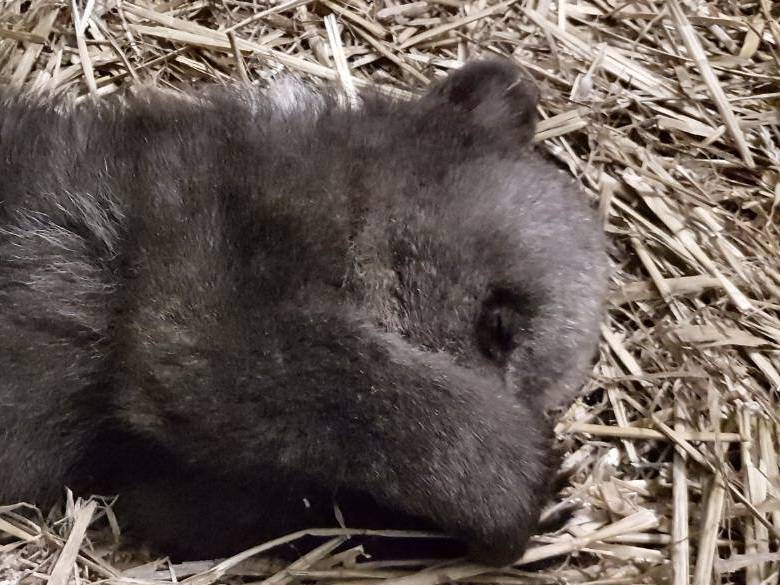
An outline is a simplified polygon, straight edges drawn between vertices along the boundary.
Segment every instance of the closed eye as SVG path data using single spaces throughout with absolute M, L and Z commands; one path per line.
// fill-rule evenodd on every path
M 532 311 L 532 307 L 525 295 L 511 288 L 500 287 L 492 289 L 488 296 L 483 303 L 476 325 L 476 339 L 479 349 L 486 357 L 499 363 L 504 363 L 528 333 Z

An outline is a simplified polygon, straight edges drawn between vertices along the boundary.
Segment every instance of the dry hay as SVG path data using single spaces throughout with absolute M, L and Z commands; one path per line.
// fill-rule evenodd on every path
M 599 362 L 581 400 L 566 413 L 557 429 L 567 453 L 564 466 L 574 473 L 563 499 L 579 508 L 565 530 L 540 537 L 517 566 L 499 572 L 463 562 L 446 565 L 365 562 L 356 547 L 333 553 L 353 531 L 320 531 L 325 544 L 288 567 L 263 558 L 272 542 L 225 561 L 173 565 L 115 551 L 116 521 L 106 501 L 69 501 L 65 514 L 28 522 L 13 505 L 0 509 L 0 583 L 188 583 L 259 582 L 282 585 L 298 582 L 425 585 L 443 582 L 516 583 L 779 583 L 780 481 L 778 466 L 780 348 L 780 136 L 776 106 L 780 97 L 780 7 L 769 0 L 680 0 L 376 1 L 173 0 L 142 5 L 141 0 L 63 4 L 53 0 L 4 0 L 0 6 L 0 80 L 49 92 L 75 87 L 81 93 L 109 94 L 126 85 L 151 82 L 172 87 L 194 80 L 242 78 L 260 84 L 286 70 L 357 86 L 378 85 L 411 94 L 469 57 L 491 53 L 509 55 L 540 83 L 543 98 L 538 139 L 579 178 L 597 203 L 613 243 L 616 269 Z M 524 571 L 524 562 L 548 559 L 541 572 Z

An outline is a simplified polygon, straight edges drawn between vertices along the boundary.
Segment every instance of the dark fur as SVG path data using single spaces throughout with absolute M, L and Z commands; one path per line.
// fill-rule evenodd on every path
M 334 496 L 350 524 L 383 522 L 440 528 L 469 542 L 477 558 L 504 563 L 519 556 L 545 502 L 552 475 L 551 431 L 542 411 L 572 399 L 594 353 L 605 283 L 605 244 L 594 216 L 571 180 L 527 146 L 534 129 L 536 90 L 504 62 L 469 64 L 414 103 L 396 103 L 368 94 L 361 108 L 345 108 L 326 94 L 322 107 L 284 113 L 253 90 L 208 89 L 184 98 L 149 90 L 127 99 L 71 104 L 5 94 L 0 103 L 0 373 L 0 501 L 53 502 L 67 485 L 86 492 L 118 490 L 128 528 L 164 551 L 186 557 L 224 554 L 301 527 L 332 523 Z

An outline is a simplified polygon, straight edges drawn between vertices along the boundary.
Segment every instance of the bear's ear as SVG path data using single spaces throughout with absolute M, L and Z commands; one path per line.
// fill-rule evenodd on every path
M 536 122 L 536 107 L 538 99 L 538 91 L 534 83 L 521 75 L 519 68 L 506 60 L 491 59 L 468 63 L 431 88 L 423 100 L 437 106 L 450 106 L 469 113 L 477 125 L 487 130 L 498 131 L 513 130 L 519 143 L 527 143 L 534 137 Z

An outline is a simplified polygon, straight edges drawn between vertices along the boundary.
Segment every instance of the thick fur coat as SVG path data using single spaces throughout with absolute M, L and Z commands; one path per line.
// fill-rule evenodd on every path
M 357 107 L 288 79 L 268 90 L 209 88 L 181 96 L 148 89 L 123 98 L 75 103 L 3 92 L 0 98 L 0 444 L 0 502 L 54 503 L 66 485 L 83 492 L 120 493 L 120 518 L 132 533 L 166 553 L 191 558 L 225 554 L 295 529 L 332 523 L 335 500 L 349 523 L 433 527 L 466 541 L 477 558 L 502 564 L 520 556 L 546 499 L 554 462 L 546 409 L 571 401 L 593 358 L 606 280 L 604 240 L 594 215 L 573 181 L 531 149 L 537 92 L 508 63 L 491 61 L 468 64 L 414 102 L 402 103 L 366 93 Z

